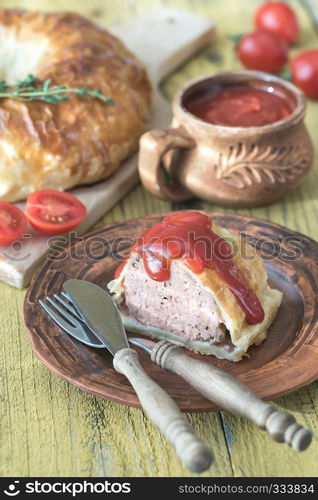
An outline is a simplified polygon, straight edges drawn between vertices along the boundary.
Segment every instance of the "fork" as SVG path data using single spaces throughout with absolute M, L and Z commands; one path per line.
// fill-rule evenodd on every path
M 103 348 L 105 347 L 88 327 L 85 327 L 85 321 L 81 314 L 75 307 L 66 293 L 63 290 L 60 295 L 54 294 L 55 301 L 47 295 L 46 300 L 54 309 L 53 309 L 40 299 L 39 303 L 47 313 L 64 331 L 77 340 L 80 335 L 81 338 L 81 342 L 90 346 L 93 344 L 97 348 Z M 57 310 L 60 314 L 56 314 Z
M 275 441 L 285 442 L 297 451 L 303 451 L 309 446 L 313 434 L 299 425 L 291 414 L 279 411 L 271 405 L 262 401 L 252 391 L 225 372 L 206 363 L 188 357 L 180 349 L 170 343 L 173 350 L 173 356 L 167 356 L 168 350 L 165 341 L 156 343 L 151 355 L 151 359 L 163 368 L 176 373 L 185 379 L 200 393 L 220 406 L 249 419 L 261 428 L 266 430 Z M 42 301 L 39 302 L 45 310 L 56 322 L 62 328 L 76 339 L 80 338 L 86 344 L 98 348 L 103 348 L 104 346 L 94 333 L 85 329 L 86 322 L 74 305 L 70 297 L 65 292 L 61 292 L 62 297 L 56 294 L 54 297 L 58 304 L 47 296 L 47 300 L 65 319 L 61 317 Z M 164 360 L 170 360 L 170 364 L 162 362 L 161 349 L 164 343 Z M 133 344 L 138 346 L 137 339 L 127 339 Z
M 208 469 L 213 460 L 213 455 L 210 449 L 202 440 L 198 438 L 173 399 L 153 380 L 148 376 L 138 363 L 139 368 L 133 378 L 125 374 L 136 391 L 142 406 L 148 416 L 159 428 L 165 436 L 175 448 L 177 454 L 184 464 L 190 471 L 199 473 Z M 51 318 L 65 331 L 71 336 L 92 347 L 104 348 L 105 344 L 101 343 L 94 333 L 90 331 L 85 320 L 73 303 L 67 293 L 61 291 L 61 295 L 55 294 L 54 300 L 50 297 L 45 297 L 50 306 L 42 300 L 38 302 Z M 122 351 L 132 351 L 129 349 L 122 349 Z M 118 370 L 114 364 L 115 369 L 120 373 L 124 373 Z

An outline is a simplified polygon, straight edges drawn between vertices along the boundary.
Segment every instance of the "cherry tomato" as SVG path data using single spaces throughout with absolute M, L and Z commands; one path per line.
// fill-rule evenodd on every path
M 314 99 L 318 97 L 318 49 L 314 49 L 312 50 L 306 51 L 300 54 L 293 59 L 291 63 L 291 67 L 292 79 L 295 84 L 302 89 L 306 96 Z
M 299 27 L 296 15 L 292 8 L 284 2 L 266 2 L 258 8 L 255 14 L 255 23 L 256 27 L 268 30 L 274 32 L 282 37 L 288 44 L 292 44 L 297 39 L 299 32 Z
M 84 218 L 87 212 L 86 207 L 75 197 L 68 193 L 52 190 L 43 190 L 32 193 L 27 199 L 26 216 L 34 228 L 43 233 L 48 234 L 59 234 L 67 232 L 77 227 Z
M 26 231 L 27 225 L 27 220 L 23 212 L 17 207 L 9 203 L 4 202 L 0 202 L 0 246 L 4 246 L 14 242 L 20 240 L 22 236 Z
M 288 60 L 287 47 L 285 41 L 279 36 L 272 32 L 260 29 L 258 29 L 242 37 L 237 48 L 239 57 L 242 63 L 249 69 L 259 70 L 271 73 L 279 73 Z

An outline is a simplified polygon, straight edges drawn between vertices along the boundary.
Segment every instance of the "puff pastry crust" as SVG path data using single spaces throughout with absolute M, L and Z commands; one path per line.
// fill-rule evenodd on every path
M 268 329 L 276 316 L 282 300 L 282 294 L 279 290 L 271 288 L 268 283 L 268 278 L 264 263 L 254 248 L 249 245 L 243 238 L 213 223 L 212 228 L 214 232 L 232 245 L 233 253 L 233 260 L 254 290 L 264 310 L 265 316 L 262 322 L 254 325 L 248 324 L 245 319 L 245 315 L 237 300 L 231 291 L 214 270 L 207 268 L 200 274 L 195 274 L 186 267 L 181 260 L 173 260 L 174 264 L 191 275 L 196 282 L 196 286 L 209 293 L 213 298 L 222 321 L 226 328 L 229 338 L 226 344 L 209 340 L 197 339 L 187 340 L 182 335 L 167 331 L 150 324 L 143 324 L 127 312 L 125 305 L 125 277 L 129 270 L 129 264 L 124 267 L 119 277 L 108 284 L 109 290 L 118 304 L 126 327 L 130 331 L 137 332 L 154 338 L 167 340 L 203 354 L 212 354 L 221 359 L 227 359 L 233 361 L 239 361 L 246 354 L 249 347 L 253 344 L 259 344 L 266 338 Z M 136 259 L 137 254 L 132 254 L 128 262 Z
M 0 99 L 0 200 L 12 202 L 23 199 L 32 191 L 46 188 L 64 190 L 80 185 L 93 183 L 111 176 L 123 159 L 136 149 L 143 125 L 148 115 L 151 91 L 150 85 L 145 69 L 133 54 L 116 37 L 79 15 L 72 13 L 41 13 L 18 10 L 0 10 L 0 78 L 13 83 L 24 78 L 30 73 L 42 80 L 51 79 L 52 84 L 99 89 L 114 100 L 114 105 L 108 105 L 87 96 L 81 97 L 70 94 L 69 100 L 53 105 L 37 101 L 27 103 L 12 99 Z

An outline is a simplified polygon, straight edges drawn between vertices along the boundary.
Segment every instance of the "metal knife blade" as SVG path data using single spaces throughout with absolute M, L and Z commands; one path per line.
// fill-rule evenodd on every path
M 142 349 L 146 352 L 151 355 L 153 349 L 158 342 L 159 341 L 153 341 L 149 339 L 141 338 L 131 337 L 128 339 L 129 343 L 130 343 Z
M 72 279 L 67 281 L 63 284 L 63 288 L 85 320 L 88 326 L 96 336 L 107 348 L 114 356 L 117 351 L 129 347 L 125 331 L 118 308 L 108 293 L 98 286 L 90 282 L 83 280 Z

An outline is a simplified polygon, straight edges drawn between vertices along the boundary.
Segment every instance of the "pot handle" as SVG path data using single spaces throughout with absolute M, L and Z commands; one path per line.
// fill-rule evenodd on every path
M 181 148 L 182 149 L 189 149 L 195 147 L 195 142 L 189 135 L 177 128 L 169 129 L 155 129 L 145 133 L 140 139 L 139 162 L 138 168 L 142 184 L 150 193 L 159 198 L 169 201 L 179 202 L 193 198 L 193 194 L 174 179 L 172 177 L 171 182 L 167 182 L 162 175 L 162 158 L 169 150 Z

